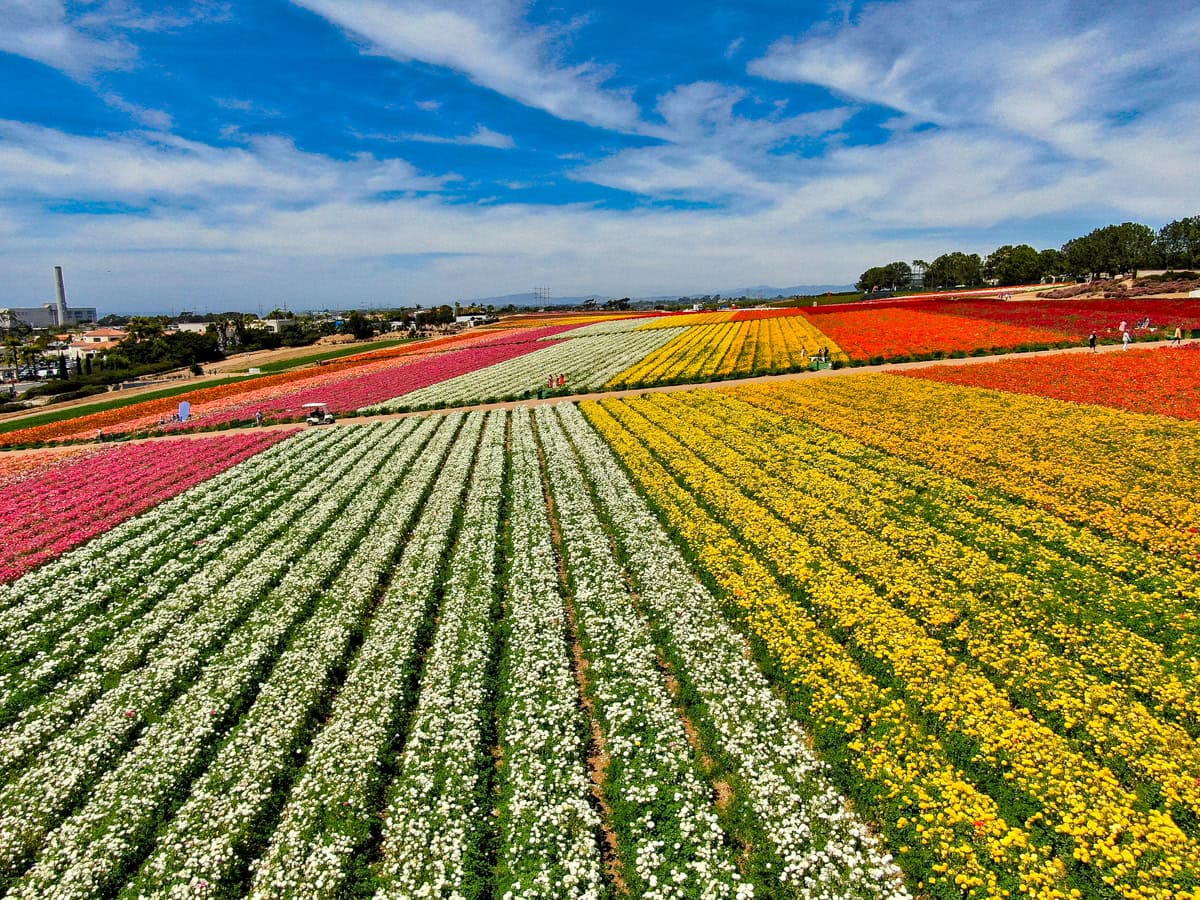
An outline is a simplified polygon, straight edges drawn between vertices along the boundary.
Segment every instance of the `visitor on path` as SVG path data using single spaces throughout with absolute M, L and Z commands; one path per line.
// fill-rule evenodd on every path
M 255 420 L 256 426 L 262 426 L 264 422 L 264 416 L 261 410 L 255 413 Z
M 1181 326 L 1177 326 L 1175 330 L 1171 339 L 1171 343 L 1177 346 L 1180 346 L 1182 337 Z
M 566 378 L 565 374 L 559 374 L 557 381 L 557 386 L 560 388 L 564 387 L 566 382 Z
M 547 379 L 547 388 L 552 389 L 555 385 L 555 378 L 553 374 L 550 374 Z
M 1097 336 L 1094 331 L 1089 334 L 1088 341 L 1088 345 L 1090 349 L 1093 353 L 1097 352 Z
M 1127 331 L 1127 324 L 1126 320 L 1122 320 L 1118 327 L 1119 332 L 1123 333 Z
M 1131 341 L 1131 335 L 1127 330 L 1122 332 L 1122 340 L 1123 350 L 1127 350 L 1129 345 Z

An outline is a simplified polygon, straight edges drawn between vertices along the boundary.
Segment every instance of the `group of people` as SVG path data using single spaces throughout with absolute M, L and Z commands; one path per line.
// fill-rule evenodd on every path
M 1127 321 L 1123 320 L 1118 324 L 1118 329 L 1121 335 L 1122 347 L 1126 351 L 1132 341 L 1132 336 Z M 1180 346 L 1182 339 L 1182 326 L 1177 326 L 1170 339 L 1171 345 Z M 1088 336 L 1088 346 L 1092 352 L 1097 352 L 1097 333 L 1093 330 Z M 1146 317 L 1135 323 L 1135 328 L 1145 329 L 1150 327 L 1150 318 Z
M 546 386 L 548 389 L 561 388 L 566 385 L 567 377 L 565 373 L 556 375 L 552 374 L 548 375 Z

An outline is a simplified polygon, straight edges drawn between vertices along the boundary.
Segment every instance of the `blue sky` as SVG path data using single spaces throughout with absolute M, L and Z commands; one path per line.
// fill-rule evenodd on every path
M 1131 219 L 1153 225 L 1200 212 L 1200 15 L 1193 3 L 1024 0 L 655 3 L 486 0 L 318 0 L 219 2 L 0 0 L 0 305 L 31 305 L 51 298 L 53 264 L 65 266 L 69 301 L 111 312 L 383 306 L 504 295 L 547 285 L 554 296 L 712 293 L 756 284 L 849 283 L 868 266 L 1020 241 L 1051 247 L 1100 225 Z

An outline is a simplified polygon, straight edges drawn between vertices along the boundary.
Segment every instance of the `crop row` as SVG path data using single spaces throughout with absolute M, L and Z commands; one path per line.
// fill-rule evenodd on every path
M 624 889 L 645 897 L 908 896 L 893 862 L 857 818 L 713 594 L 695 583 L 687 563 L 577 409 L 563 408 L 429 418 L 301 433 L 94 541 L 123 554 L 120 571 L 79 575 L 80 597 L 58 610 L 38 605 L 53 595 L 52 569 L 67 575 L 94 556 L 88 544 L 14 584 L 7 608 L 16 638 L 28 612 L 47 623 L 41 637 L 10 655 L 12 719 L 0 727 L 0 884 L 13 897 L 176 896 L 336 897 L 349 894 L 600 898 Z M 138 524 L 163 543 L 137 540 Z
M 811 420 L 895 455 L 923 463 L 944 474 L 987 487 L 1108 534 L 1139 544 L 1153 552 L 1146 565 L 1175 553 L 1183 565 L 1195 568 L 1200 561 L 1200 507 L 1176 482 L 1181 473 L 1200 471 L 1200 425 L 1091 406 L 1086 407 L 1021 395 L 997 393 L 894 376 L 869 376 L 869 380 L 841 377 L 805 387 L 802 404 Z M 973 411 L 968 421 L 956 412 L 963 408 Z
M 612 379 L 608 386 L 615 388 L 676 382 L 703 381 L 807 368 L 819 351 L 828 350 L 831 358 L 845 361 L 846 357 L 840 348 L 802 316 L 777 316 L 746 321 L 693 325 L 677 337 Z
M 988 388 L 1090 404 L 1098 404 L 1141 413 L 1149 413 L 1194 420 L 1200 419 L 1200 395 L 1195 387 L 1200 383 L 1200 345 L 1193 343 L 1179 349 L 1137 350 L 1128 353 L 1084 354 L 1056 357 L 1039 357 L 1001 360 L 989 365 L 956 366 L 919 369 L 904 373 L 930 380 L 973 387 Z
M 283 431 L 209 438 L 199 441 L 178 441 L 147 445 L 127 445 L 54 467 L 34 477 L 0 488 L 0 579 L 6 582 L 121 522 L 253 455 L 287 436 Z
M 371 411 L 461 405 L 471 403 L 527 397 L 545 389 L 579 392 L 598 388 L 604 385 L 616 374 L 673 338 L 679 332 L 670 328 L 646 332 L 635 331 L 574 338 L 567 332 L 561 340 L 534 345 L 535 351 L 415 390 L 371 407 Z M 556 380 L 561 375 L 565 375 L 565 384 L 559 387 Z
M 992 822 L 1019 815 L 1043 844 L 1046 866 L 1036 880 L 1021 872 L 1023 887 L 1033 890 L 1046 875 L 1128 896 L 1175 896 L 1193 886 L 1200 857 L 1194 843 L 1169 816 L 1120 784 L 1109 769 L 1015 705 L 983 673 L 965 665 L 912 616 L 937 618 L 966 611 L 978 619 L 962 622 L 957 634 L 970 652 L 985 649 L 986 640 L 973 642 L 973 627 L 994 628 L 988 635 L 1001 641 L 1013 621 L 988 622 L 988 606 L 952 610 L 947 592 L 940 607 L 927 596 L 937 585 L 887 546 L 908 539 L 905 530 L 883 531 L 884 541 L 842 519 L 839 503 L 852 504 L 846 491 L 806 509 L 804 484 L 793 492 L 784 481 L 764 477 L 762 467 L 749 464 L 729 444 L 737 434 L 715 426 L 717 419 L 688 421 L 680 404 L 664 403 L 659 413 L 648 400 L 606 404 L 608 419 L 596 416 L 632 455 L 652 453 L 668 469 L 658 479 L 677 478 L 703 504 L 689 508 L 689 518 L 674 523 L 688 534 L 715 514 L 717 528 L 727 528 L 794 593 L 762 632 L 768 643 L 777 629 L 799 623 L 826 635 L 822 643 L 844 647 L 851 661 L 887 684 L 919 718 L 907 730 L 923 724 L 946 742 L 947 759 L 966 768 L 961 779 L 996 797 L 998 817 L 979 815 L 972 821 L 976 843 L 992 830 Z M 1115 734 L 1095 750 L 1098 755 L 1119 754 L 1135 765 L 1137 729 L 1159 726 L 1147 711 L 1122 720 L 1102 690 L 1095 697 L 1099 714 L 1112 715 Z M 962 886 L 972 879 L 953 847 L 933 845 L 928 881 L 948 870 Z M 900 830 L 916 820 L 919 832 L 949 810 L 944 802 L 937 810 L 896 817 Z M 1189 764 L 1171 757 L 1160 742 L 1158 760 L 1141 763 L 1142 769 Z M 886 760 L 886 745 L 855 741 L 848 749 L 870 749 L 872 761 Z M 993 652 L 988 662 L 996 673 L 1005 652 L 1020 652 L 1010 643 Z M 920 810 L 918 786 L 910 783 L 897 791 Z M 723 566 L 710 564 L 710 573 L 737 591 Z M 660 492 L 658 484 L 642 478 L 643 489 Z M 1037 677 L 1022 688 L 1037 694 Z M 869 508 L 859 512 L 869 524 Z M 752 427 L 752 415 L 739 428 Z
M 136 653 L 116 662 L 116 671 L 100 681 L 101 694 L 81 714 L 73 715 L 33 761 L 1 787 L 0 861 L 6 874 L 14 874 L 35 851 L 41 868 L 28 879 L 29 894 L 38 895 L 43 878 L 64 888 L 76 877 L 58 869 L 69 863 L 88 883 L 122 861 L 118 859 L 71 863 L 73 850 L 121 821 L 121 816 L 104 812 L 140 796 L 124 792 L 134 778 L 150 778 L 152 783 L 138 782 L 151 793 L 172 785 L 153 782 L 154 773 L 179 750 L 178 738 L 190 735 L 200 741 L 227 728 L 247 700 L 247 690 L 265 674 L 294 627 L 306 618 L 324 585 L 331 582 L 392 486 L 385 478 L 401 474 L 426 441 L 431 429 L 425 424 L 419 430 L 400 426 L 412 436 L 398 448 L 390 441 L 375 442 L 396 426 L 356 435 L 367 451 L 350 458 L 334 488 L 314 498 L 299 518 L 274 541 L 266 540 L 253 560 L 207 602 L 169 628 L 143 660 Z M 86 668 L 78 677 L 93 680 L 97 674 Z M 64 822 L 61 817 L 82 802 L 83 806 Z M 178 778 L 177 771 L 165 766 L 167 774 Z

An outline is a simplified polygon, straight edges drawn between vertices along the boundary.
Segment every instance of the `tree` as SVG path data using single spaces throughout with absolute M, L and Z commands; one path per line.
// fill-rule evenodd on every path
M 1155 240 L 1155 248 L 1165 266 L 1173 268 L 1200 269 L 1200 215 L 1173 221 L 1164 226 L 1158 233 Z
M 1072 274 L 1098 276 L 1105 273 L 1115 275 L 1134 271 L 1138 268 L 1151 266 L 1158 260 L 1155 232 L 1147 226 L 1137 223 L 1128 222 L 1118 225 L 1111 225 L 1096 229 L 1082 237 L 1073 239 L 1064 244 L 1062 250 Z
M 1069 269 L 1065 255 L 1059 250 L 1051 248 L 1043 250 L 1038 254 L 1039 264 L 1039 279 L 1045 279 L 1054 280 L 1066 274 Z
M 371 337 L 374 333 L 373 322 L 369 319 L 358 310 L 353 310 L 346 318 L 344 322 L 344 330 L 353 335 L 356 339 L 361 340 Z
M 159 317 L 134 316 L 127 323 L 126 330 L 129 338 L 136 343 L 161 337 L 165 331 L 163 320 Z
M 857 283 L 858 289 L 867 292 L 877 289 L 899 290 L 907 287 L 912 280 L 912 269 L 907 263 L 898 261 L 882 266 L 873 267 L 864 272 Z
M 985 262 L 983 271 L 986 278 L 993 280 L 1001 286 L 1028 284 L 1038 281 L 1041 275 L 1039 254 L 1033 247 L 1027 244 L 1015 245 L 1003 245 L 991 253 Z
M 960 251 L 956 251 L 937 257 L 928 267 L 925 274 L 925 286 L 940 289 L 961 286 L 970 287 L 982 284 L 983 280 L 982 260 L 978 254 L 967 254 Z

